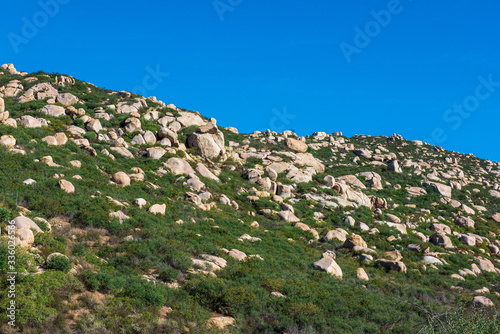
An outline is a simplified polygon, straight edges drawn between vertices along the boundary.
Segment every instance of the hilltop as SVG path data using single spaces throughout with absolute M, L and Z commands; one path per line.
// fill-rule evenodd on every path
M 8 324 L 8 312 L 1 311 L 2 333 L 379 333 L 410 333 L 423 332 L 490 333 L 499 329 L 500 297 L 500 163 L 454 152 L 394 134 L 390 137 L 318 132 L 302 138 L 291 131 L 241 134 L 233 127 L 219 127 L 216 120 L 150 97 L 103 89 L 68 75 L 19 72 L 11 63 L 0 67 L 0 263 L 2 275 L 1 309 L 5 311 L 11 302 L 7 272 L 16 272 L 15 297 L 15 329 Z M 15 241 L 15 265 L 9 262 L 9 240 Z M 460 322 L 477 327 L 456 328 Z

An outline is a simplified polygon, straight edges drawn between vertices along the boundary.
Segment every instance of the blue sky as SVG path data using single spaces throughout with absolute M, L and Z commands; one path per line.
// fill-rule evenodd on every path
M 419 139 L 462 153 L 472 153 L 482 158 L 500 161 L 499 137 L 500 113 L 500 4 L 492 0 L 477 1 L 459 0 L 429 1 L 424 0 L 344 1 L 318 0 L 313 2 L 297 1 L 228 0 L 206 1 L 179 0 L 159 1 L 128 1 L 27 0 L 2 4 L 2 20 L 0 24 L 0 63 L 14 63 L 18 69 L 30 72 L 39 70 L 69 74 L 102 87 L 118 90 L 140 91 L 183 108 L 200 111 L 203 115 L 217 118 L 219 126 L 236 126 L 241 132 L 269 129 L 279 131 L 293 128 L 300 136 L 319 131 L 332 132 L 341 131 L 348 136 L 356 134 L 381 135 L 401 134 L 408 139 Z

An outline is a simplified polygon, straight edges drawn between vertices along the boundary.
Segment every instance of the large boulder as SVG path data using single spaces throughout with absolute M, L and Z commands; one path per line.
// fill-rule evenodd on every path
M 32 220 L 30 218 L 23 216 L 19 216 L 13 219 L 16 229 L 20 229 L 24 228 L 33 229 L 38 232 L 42 232 L 43 233 L 42 229 Z
M 160 147 L 152 147 L 147 149 L 147 157 L 152 159 L 156 159 L 157 160 L 162 158 L 167 152 L 166 150 Z
M 70 106 L 74 104 L 78 103 L 78 98 L 72 94 L 70 93 L 62 93 L 64 94 L 59 94 L 57 95 L 56 102 L 60 103 L 65 106 Z
M 459 226 L 463 227 L 467 227 L 474 228 L 475 224 L 474 220 L 469 217 L 459 216 L 455 218 L 454 222 Z
M 158 214 L 163 215 L 165 215 L 166 209 L 166 204 L 155 204 L 151 206 L 148 211 L 156 215 Z
M 246 259 L 247 255 L 243 252 L 236 249 L 231 249 L 228 254 L 229 256 L 234 258 L 240 261 L 242 261 Z
M 72 183 L 66 180 L 60 180 L 58 183 L 59 188 L 60 188 L 66 192 L 67 193 L 73 193 L 75 192 L 75 188 Z
M 178 112 L 181 116 L 177 118 L 177 121 L 184 127 L 188 127 L 193 125 L 200 126 L 204 125 L 205 123 L 202 118 L 198 115 L 190 112 Z
M 0 137 L 0 145 L 2 145 L 8 148 L 9 149 L 13 148 L 16 144 L 16 140 L 13 136 L 9 135 L 4 135 Z
M 187 148 L 195 148 L 199 150 L 202 156 L 211 159 L 219 156 L 225 153 L 224 136 L 222 132 L 218 131 L 218 132 L 214 134 L 210 133 L 201 133 L 197 132 L 192 134 L 188 137 L 187 144 Z
M 496 223 L 500 223 L 500 213 L 498 213 L 494 214 L 492 217 L 491 215 L 491 219 L 495 221 Z
M 291 138 L 287 138 L 285 143 L 287 147 L 298 153 L 302 153 L 306 152 L 308 148 L 307 144 L 299 140 Z
M 394 261 L 381 259 L 377 259 L 375 263 L 381 266 L 388 270 L 392 270 L 400 272 L 406 273 L 407 269 L 405 264 L 403 262 L 399 261 Z
M 494 304 L 489 298 L 482 296 L 475 296 L 472 301 L 472 305 L 480 307 L 490 307 L 494 306 Z
M 200 163 L 197 164 L 196 171 L 202 176 L 211 179 L 217 182 L 220 182 L 220 179 L 209 170 L 204 164 Z
M 430 186 L 433 190 L 441 195 L 446 197 L 451 198 L 452 190 L 452 188 L 451 187 L 440 183 L 434 182 L 427 182 L 423 184 L 426 186 Z
M 65 108 L 59 106 L 53 105 L 47 105 L 41 109 L 40 112 L 53 117 L 58 117 L 62 116 L 66 114 Z
M 5 104 L 4 99 L 0 97 L 0 113 L 3 113 L 5 110 Z
M 35 85 L 26 91 L 23 95 L 19 97 L 19 103 L 23 103 L 35 100 L 35 99 L 42 100 L 49 98 L 56 98 L 59 92 L 49 83 L 45 82 L 43 83 L 39 83 Z
M 343 274 L 341 269 L 335 261 L 334 259 L 328 257 L 324 257 L 318 261 L 313 264 L 313 269 L 318 270 L 324 271 L 330 274 L 339 278 L 342 278 Z
M 174 158 L 170 158 L 167 162 L 163 163 L 164 166 L 170 169 L 173 173 L 177 175 L 184 174 L 189 174 L 194 173 L 193 169 L 187 161 L 181 158 L 176 158 L 172 157 Z
M 441 246 L 445 248 L 451 248 L 454 246 L 453 245 L 450 238 L 443 233 L 441 232 L 437 232 L 432 235 L 431 236 L 429 239 L 430 242 L 436 245 Z
M 20 228 L 22 229 L 17 229 L 15 233 L 16 238 L 15 239 L 15 245 L 24 248 L 29 248 L 34 242 L 34 235 L 31 229 L 27 228 Z
M 122 187 L 130 185 L 131 180 L 129 176 L 126 173 L 122 172 L 118 172 L 114 174 L 113 173 L 111 180 Z
M 352 249 L 357 246 L 357 247 L 361 247 L 366 248 L 367 246 L 366 242 L 365 242 L 361 236 L 354 234 L 352 234 L 344 243 L 343 247 L 345 248 Z

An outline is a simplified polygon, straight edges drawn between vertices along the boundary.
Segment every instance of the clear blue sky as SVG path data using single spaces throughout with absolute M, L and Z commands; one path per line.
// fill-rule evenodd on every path
M 2 20 L 0 24 L 0 63 L 13 62 L 19 70 L 66 73 L 99 86 L 117 90 L 147 90 L 147 95 L 216 118 L 221 126 L 235 126 L 242 132 L 268 129 L 276 130 L 293 129 L 301 136 L 317 131 L 333 132 L 341 131 L 348 136 L 355 134 L 384 135 L 398 133 L 409 139 L 420 139 L 463 153 L 473 153 L 482 158 L 500 161 L 500 4 L 496 1 L 459 0 L 343 1 L 320 0 L 311 2 L 299 1 L 226 0 L 214 1 L 173 0 L 163 1 L 129 1 L 25 0 L 2 3 Z M 149 76 L 147 68 L 161 70 L 157 80 Z

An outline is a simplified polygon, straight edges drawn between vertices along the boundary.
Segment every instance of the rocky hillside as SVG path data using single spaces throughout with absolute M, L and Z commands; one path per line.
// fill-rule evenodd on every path
M 236 128 L 218 126 L 216 120 L 149 97 L 103 89 L 66 75 L 18 72 L 11 63 L 0 68 L 0 244 L 2 333 L 381 333 L 491 333 L 499 331 L 500 289 L 500 164 L 395 136 L 383 137 L 318 133 L 301 138 L 291 131 L 239 134 Z M 15 299 L 15 327 L 7 309 Z M 8 241 L 15 242 L 15 263 L 11 262 L 13 250 Z M 17 272 L 13 286 L 7 272 Z M 15 298 L 8 296 L 14 286 Z

